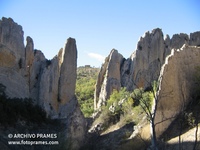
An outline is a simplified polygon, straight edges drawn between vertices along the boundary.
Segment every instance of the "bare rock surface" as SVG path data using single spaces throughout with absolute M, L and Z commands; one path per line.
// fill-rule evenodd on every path
M 163 66 L 161 70 L 161 73 L 159 78 L 160 82 L 158 101 L 157 106 L 157 110 L 155 118 L 156 128 L 156 133 L 158 137 L 168 128 L 170 124 L 176 117 L 179 113 L 185 109 L 187 105 L 192 99 L 193 92 L 195 87 L 195 80 L 194 80 L 197 67 L 199 67 L 200 65 L 200 60 L 199 62 L 200 54 L 200 47 L 192 46 L 188 46 L 184 45 L 182 48 L 177 50 L 173 49 L 171 54 L 168 58 L 167 56 L 166 62 Z

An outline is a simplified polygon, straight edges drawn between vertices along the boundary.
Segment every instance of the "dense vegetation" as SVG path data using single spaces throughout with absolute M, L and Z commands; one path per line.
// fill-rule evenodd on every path
M 85 117 L 90 117 L 92 114 L 94 110 L 94 96 L 95 86 L 97 78 L 98 72 L 99 72 L 99 68 L 93 68 L 89 66 L 86 66 L 82 67 L 78 67 L 77 70 L 77 75 L 76 88 L 75 92 L 77 97 L 82 111 Z
M 23 121 L 25 121 L 25 123 L 35 123 L 40 124 L 48 121 L 50 120 L 46 118 L 46 114 L 44 110 L 40 107 L 37 105 L 33 105 L 31 99 L 9 98 L 5 95 L 4 90 L 5 92 L 5 85 L 4 87 L 1 83 L 0 85 L 0 124 L 3 125 L 14 125 L 18 122 Z

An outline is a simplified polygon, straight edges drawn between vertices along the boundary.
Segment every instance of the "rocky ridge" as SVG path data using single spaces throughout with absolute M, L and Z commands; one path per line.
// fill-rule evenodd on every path
M 170 54 L 172 49 L 177 49 L 181 48 L 184 44 L 194 46 L 200 45 L 200 32 L 191 33 L 190 36 L 182 33 L 173 35 L 171 39 L 168 35 L 164 37 L 161 29 L 158 28 L 151 31 L 146 32 L 142 38 L 138 41 L 137 48 L 131 55 L 128 59 L 125 58 L 115 50 L 115 53 L 112 53 L 113 49 L 107 58 L 106 58 L 104 63 L 101 68 L 96 84 L 95 96 L 94 103 L 96 110 L 100 108 L 106 101 L 109 97 L 113 90 L 114 89 L 119 89 L 122 87 L 126 87 L 130 91 L 136 88 L 142 87 L 147 90 L 152 82 L 153 81 L 158 79 L 162 65 L 165 63 L 165 58 Z M 115 86 L 112 86 L 113 82 L 109 83 L 108 80 L 112 78 L 115 82 Z M 113 70 L 115 70 L 114 76 L 111 77 Z M 116 74 L 116 70 L 121 73 Z M 119 56 L 112 56 L 114 54 Z M 116 62 L 118 64 L 116 67 Z M 108 89 L 110 90 L 103 90 Z

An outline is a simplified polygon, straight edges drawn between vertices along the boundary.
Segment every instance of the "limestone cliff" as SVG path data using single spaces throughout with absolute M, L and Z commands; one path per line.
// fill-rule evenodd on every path
M 34 43 L 31 37 L 26 37 L 26 47 L 23 42 L 24 42 L 23 33 L 22 27 L 16 23 L 10 18 L 3 18 L 0 21 L 0 83 L 4 85 L 6 88 L 5 94 L 11 98 L 17 97 L 18 98 L 31 98 L 34 103 L 40 105 L 46 112 L 49 117 L 55 119 L 62 119 L 67 124 L 66 128 L 64 132 L 69 133 L 64 137 L 71 140 L 71 149 L 77 149 L 77 146 L 79 146 L 83 140 L 85 133 L 86 129 L 86 125 L 85 120 L 79 108 L 77 100 L 75 94 L 76 74 L 77 62 L 77 53 L 76 42 L 74 38 L 69 38 L 66 43 L 64 48 L 59 51 L 58 55 L 51 60 L 47 60 L 41 51 L 34 49 Z
M 176 48 L 176 49 L 181 48 L 183 44 L 192 45 L 197 46 L 195 45 L 200 45 L 200 32 L 191 33 L 190 36 L 182 33 L 173 35 L 171 39 L 168 35 L 164 37 L 161 29 L 157 28 L 150 32 L 146 32 L 143 37 L 140 38 L 137 45 L 137 48 L 128 59 L 123 58 L 119 63 L 119 68 L 114 65 L 112 67 L 112 62 L 118 61 L 115 56 L 110 59 L 110 54 L 102 66 L 102 67 L 97 80 L 96 87 L 94 104 L 96 109 L 100 108 L 101 104 L 105 103 L 106 99 L 108 99 L 113 89 L 120 89 L 121 87 L 125 87 L 130 91 L 136 88 L 142 87 L 147 90 L 153 80 L 158 80 L 161 68 L 165 61 L 166 56 L 167 56 L 171 53 L 171 49 Z M 113 70 L 120 70 L 120 73 L 114 74 L 113 78 L 117 79 L 116 80 L 115 83 L 119 83 L 114 87 L 113 87 L 106 92 L 105 87 L 110 87 L 109 83 L 105 77 L 110 74 L 109 78 L 112 78 L 111 74 L 112 75 Z M 107 64 L 111 64 L 110 65 L 111 70 L 107 68 Z M 116 75 L 119 78 L 115 78 Z

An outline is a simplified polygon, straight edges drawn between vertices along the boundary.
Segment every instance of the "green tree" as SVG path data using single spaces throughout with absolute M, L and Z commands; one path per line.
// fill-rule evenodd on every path
M 151 130 L 151 140 L 152 148 L 153 150 L 157 150 L 157 141 L 155 127 L 155 116 L 157 109 L 158 97 L 157 93 L 158 89 L 158 82 L 154 81 L 153 81 L 149 89 L 151 90 L 149 92 L 145 92 L 143 91 L 145 90 L 141 89 L 134 90 L 134 93 L 135 97 L 134 97 L 136 101 L 139 101 L 139 104 L 145 113 L 149 122 L 150 122 Z M 154 104 L 152 107 L 153 102 Z

